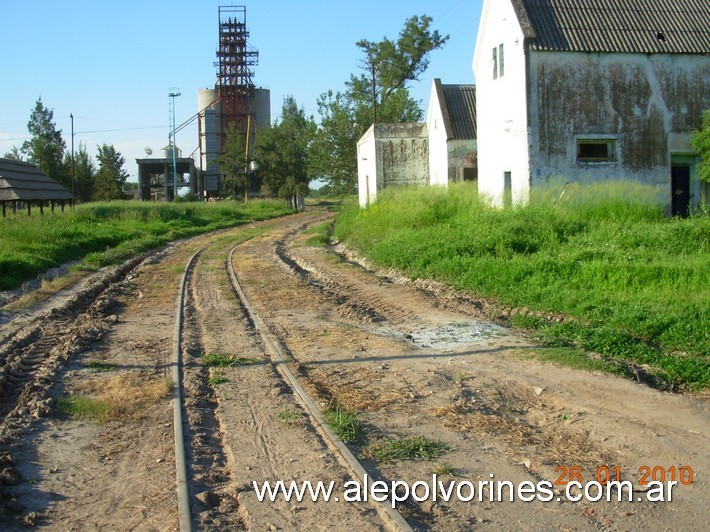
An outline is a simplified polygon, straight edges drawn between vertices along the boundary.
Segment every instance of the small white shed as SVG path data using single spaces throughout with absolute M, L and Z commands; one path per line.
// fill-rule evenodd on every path
M 425 185 L 429 183 L 427 125 L 423 123 L 408 123 L 390 124 L 376 123 L 371 126 L 358 142 L 357 147 L 358 182 L 359 202 L 360 206 L 365 207 L 370 203 L 375 201 L 379 190 L 392 186 L 415 185 Z

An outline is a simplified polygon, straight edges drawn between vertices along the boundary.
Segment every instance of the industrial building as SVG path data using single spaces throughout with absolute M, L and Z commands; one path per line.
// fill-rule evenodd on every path
M 234 126 L 242 137 L 247 161 L 252 160 L 252 152 L 257 132 L 261 128 L 270 126 L 270 90 L 254 86 L 252 67 L 258 64 L 258 52 L 249 45 L 245 6 L 220 6 L 219 11 L 219 37 L 217 54 L 217 60 L 214 64 L 217 70 L 217 77 L 214 89 L 206 88 L 198 92 L 198 126 L 200 162 L 203 178 L 202 193 L 208 197 L 218 196 L 221 177 L 219 168 L 215 161 L 221 151 L 227 132 Z
M 170 143 L 164 149 L 161 158 L 135 159 L 138 165 L 140 200 L 171 201 L 180 188 L 189 187 L 191 192 L 205 199 L 219 197 L 222 176 L 216 160 L 223 148 L 227 133 L 235 127 L 243 142 L 246 160 L 245 173 L 251 168 L 252 153 L 258 130 L 270 126 L 270 90 L 254 86 L 252 68 L 258 64 L 258 52 L 249 45 L 245 6 L 220 6 L 218 10 L 218 36 L 217 61 L 213 63 L 217 71 L 215 86 L 198 91 L 198 112 L 184 123 L 174 128 L 174 104 L 171 99 L 171 120 L 173 124 Z M 198 124 L 199 168 L 191 157 L 172 156 L 172 135 L 196 119 Z M 171 92 L 171 97 L 180 95 Z M 171 178 L 174 172 L 177 179 Z

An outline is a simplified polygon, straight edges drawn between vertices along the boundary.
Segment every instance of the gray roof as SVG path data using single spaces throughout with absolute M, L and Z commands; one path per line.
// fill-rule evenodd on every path
M 511 0 L 527 40 L 532 50 L 550 50 L 596 52 L 660 53 L 687 54 L 710 54 L 710 2 L 706 0 Z
M 476 108 L 475 85 L 465 84 L 442 84 L 438 78 L 434 80 L 439 100 L 442 106 L 442 112 L 448 139 L 465 140 L 476 139 Z
M 43 174 L 34 166 L 25 162 L 9 159 L 0 158 L 0 201 L 30 201 L 69 200 L 73 197 L 70 191 L 49 177 Z

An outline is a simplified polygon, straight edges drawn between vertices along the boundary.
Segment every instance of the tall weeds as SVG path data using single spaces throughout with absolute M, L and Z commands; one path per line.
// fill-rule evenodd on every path
M 562 187 L 552 188 L 533 194 L 528 205 L 496 210 L 479 201 L 472 186 L 460 185 L 448 187 L 386 191 L 376 203 L 363 211 L 353 204 L 346 206 L 339 216 L 334 234 L 381 266 L 396 267 L 414 278 L 433 278 L 512 307 L 530 308 L 532 317 L 515 319 L 518 325 L 537 329 L 545 342 L 554 345 L 574 345 L 629 364 L 648 365 L 661 381 L 671 386 L 710 387 L 710 288 L 710 218 L 701 214 L 683 220 L 665 217 L 655 188 L 631 183 L 609 183 L 590 186 L 570 185 L 560 199 Z M 536 317 L 549 313 L 562 314 L 568 317 L 561 324 Z

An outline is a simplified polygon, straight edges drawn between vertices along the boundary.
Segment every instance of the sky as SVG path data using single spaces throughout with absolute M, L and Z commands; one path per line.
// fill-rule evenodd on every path
M 253 68 L 255 86 L 270 89 L 272 121 L 277 119 L 285 97 L 293 96 L 300 107 L 318 120 L 317 99 L 324 91 L 342 91 L 351 74 L 359 75 L 363 54 L 354 44 L 360 40 L 396 39 L 406 20 L 415 15 L 433 17 L 432 28 L 451 37 L 444 48 L 431 53 L 429 67 L 420 80 L 409 85 L 410 93 L 426 111 L 433 78 L 441 78 L 443 83 L 475 83 L 471 66 L 483 0 L 359 0 L 353 3 L 318 0 L 267 0 L 230 2 L 226 0 L 123 0 L 114 3 L 101 0 L 0 0 L 3 25 L 0 35 L 2 78 L 0 85 L 0 157 L 28 139 L 27 123 L 39 97 L 54 114 L 54 122 L 71 150 L 71 113 L 74 117 L 75 148 L 82 142 L 94 158 L 99 144 L 113 145 L 123 156 L 130 181 L 137 181 L 136 158 L 145 158 L 145 148 L 150 148 L 156 157 L 169 140 L 169 89 L 178 88 L 181 95 L 175 99 L 177 125 L 197 114 L 197 91 L 215 85 L 219 6 L 245 6 L 250 46 L 259 52 L 258 65 Z M 197 126 L 194 122 L 176 135 L 176 144 L 186 157 L 198 148 Z

